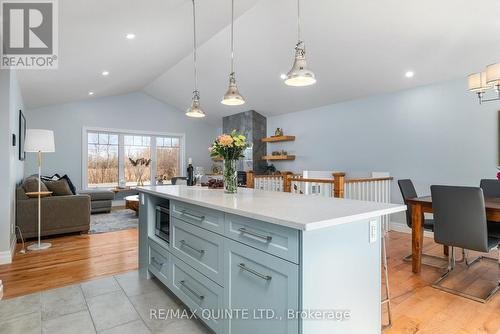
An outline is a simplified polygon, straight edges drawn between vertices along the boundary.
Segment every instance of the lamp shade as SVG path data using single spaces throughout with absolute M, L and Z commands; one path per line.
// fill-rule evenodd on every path
M 486 82 L 486 72 L 481 72 L 479 73 L 475 73 L 468 76 L 468 85 L 469 91 L 476 92 L 483 92 L 493 87 L 493 85 Z
M 37 129 L 27 129 L 26 137 L 24 147 L 24 152 L 55 152 L 54 135 L 53 131 L 49 130 Z
M 500 63 L 495 63 L 497 64 L 488 65 L 486 71 L 486 80 L 488 84 L 495 85 L 500 85 Z

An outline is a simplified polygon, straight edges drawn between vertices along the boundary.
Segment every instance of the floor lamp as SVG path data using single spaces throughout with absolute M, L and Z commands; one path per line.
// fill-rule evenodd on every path
M 24 152 L 38 153 L 38 243 L 31 244 L 28 248 L 28 250 L 43 250 L 51 247 L 51 243 L 41 243 L 40 238 L 41 240 L 41 175 L 42 157 L 42 153 L 55 152 L 54 135 L 53 131 L 49 130 L 35 129 L 27 129 L 24 147 Z

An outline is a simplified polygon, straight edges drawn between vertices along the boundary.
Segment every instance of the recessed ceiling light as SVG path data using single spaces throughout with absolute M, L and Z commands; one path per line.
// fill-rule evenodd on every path
M 130 40 L 135 39 L 136 35 L 132 33 L 128 33 L 126 36 L 126 38 Z
M 411 78 L 414 77 L 414 72 L 412 71 L 408 71 L 405 73 L 405 77 L 407 78 Z
M 286 74 L 282 73 L 280 76 L 281 79 L 284 80 L 288 77 L 287 76 Z
M 103 71 L 102 74 L 104 76 L 108 76 L 109 75 L 109 71 Z
M 93 91 L 89 91 L 88 94 L 90 96 L 94 95 L 94 92 Z

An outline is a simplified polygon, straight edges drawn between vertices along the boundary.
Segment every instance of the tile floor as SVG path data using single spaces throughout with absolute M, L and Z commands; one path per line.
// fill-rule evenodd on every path
M 149 280 L 139 277 L 137 270 L 126 273 L 94 280 L 83 283 L 0 301 L 0 334 L 41 334 L 71 334 L 75 333 L 82 334 L 93 333 L 112 334 L 116 333 L 121 334 L 163 333 L 168 334 L 207 334 L 212 332 L 196 320 L 180 319 L 150 319 L 150 309 L 183 309 L 183 305 L 174 297 L 155 279 Z

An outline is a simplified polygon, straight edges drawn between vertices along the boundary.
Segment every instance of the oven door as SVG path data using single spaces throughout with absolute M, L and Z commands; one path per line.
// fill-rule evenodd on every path
M 170 229 L 170 216 L 169 209 L 162 206 L 157 206 L 156 209 L 156 218 L 155 235 L 162 239 L 168 243 L 169 243 Z

